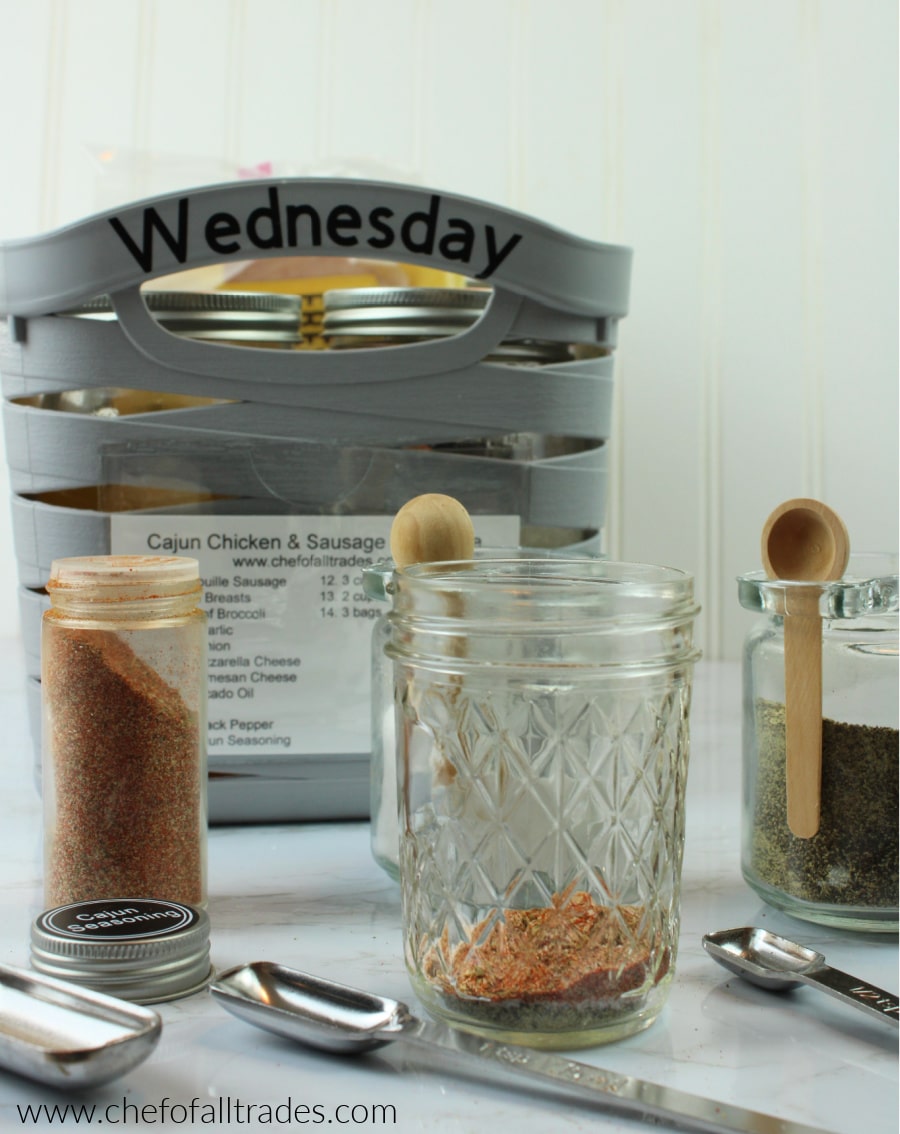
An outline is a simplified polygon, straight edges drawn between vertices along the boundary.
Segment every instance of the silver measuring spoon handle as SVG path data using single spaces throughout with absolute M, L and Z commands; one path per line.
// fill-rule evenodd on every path
M 797 978 L 807 984 L 820 989 L 845 1003 L 858 1008 L 871 1015 L 887 1021 L 900 1028 L 900 1004 L 897 997 L 890 993 L 863 982 L 858 978 L 834 968 L 825 963 L 806 972 L 796 973 Z
M 490 1040 L 428 1021 L 411 1020 L 393 1037 L 423 1048 L 437 1048 L 463 1056 L 475 1056 L 482 1067 L 487 1063 L 507 1072 L 523 1076 L 534 1082 L 547 1082 L 611 1109 L 705 1134 L 830 1134 L 823 1129 L 761 1113 L 581 1063 L 560 1055 Z

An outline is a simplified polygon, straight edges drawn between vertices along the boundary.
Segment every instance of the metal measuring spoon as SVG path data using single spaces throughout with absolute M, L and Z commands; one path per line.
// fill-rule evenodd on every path
M 900 1026 L 897 997 L 827 965 L 823 954 L 759 928 L 745 927 L 706 934 L 702 940 L 703 946 L 712 957 L 726 968 L 753 984 L 772 991 L 787 991 L 803 983 L 822 990 L 840 1000 L 896 1027 Z
M 436 1050 L 452 1060 L 464 1057 L 475 1067 L 494 1067 L 535 1082 L 547 1082 L 594 1102 L 650 1120 L 668 1122 L 677 1127 L 714 1134 L 827 1134 L 821 1129 L 712 1100 L 575 1061 L 563 1056 L 487 1039 L 414 1017 L 405 1004 L 268 962 L 256 962 L 222 972 L 210 986 L 211 993 L 230 1012 L 256 1026 L 327 1052 L 345 1055 L 361 1053 L 399 1039 L 427 1052 L 433 1060 Z

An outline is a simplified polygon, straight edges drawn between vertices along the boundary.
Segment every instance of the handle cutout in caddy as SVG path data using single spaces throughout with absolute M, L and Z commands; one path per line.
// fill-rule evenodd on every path
M 449 339 L 394 347 L 386 352 L 383 348 L 359 349 L 351 355 L 317 351 L 276 353 L 264 349 L 195 342 L 175 335 L 161 327 L 147 307 L 139 288 L 133 287 L 109 294 L 123 333 L 139 351 L 154 362 L 176 370 L 214 377 L 223 380 L 245 378 L 247 371 L 247 351 L 254 352 L 264 369 L 266 380 L 278 383 L 357 383 L 361 381 L 390 381 L 458 370 L 477 363 L 501 342 L 516 320 L 522 301 L 520 296 L 494 290 L 484 311 L 471 327 Z

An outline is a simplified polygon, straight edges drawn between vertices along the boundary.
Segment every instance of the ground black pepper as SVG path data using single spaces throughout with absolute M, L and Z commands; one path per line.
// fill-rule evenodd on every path
M 52 907 L 83 900 L 131 895 L 197 904 L 204 898 L 201 827 L 204 822 L 197 717 L 187 707 L 180 693 L 135 654 L 125 640 L 113 631 L 55 628 L 42 684 L 48 704 L 52 768 L 55 817 L 46 866 L 46 900 Z
M 820 828 L 809 840 L 795 837 L 788 829 L 786 811 L 785 705 L 760 698 L 755 705 L 756 742 L 758 754 L 749 861 L 750 870 L 765 884 L 802 901 L 876 909 L 897 909 L 898 893 L 898 729 L 852 724 L 823 719 Z

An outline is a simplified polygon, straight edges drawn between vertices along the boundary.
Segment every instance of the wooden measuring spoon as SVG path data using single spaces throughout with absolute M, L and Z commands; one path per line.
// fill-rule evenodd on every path
M 821 587 L 793 587 L 786 589 L 784 626 L 787 812 L 788 826 L 796 837 L 811 838 L 819 828 L 820 808 L 822 728 L 822 630 L 819 602 Z M 826 505 L 814 499 L 798 498 L 781 503 L 769 516 L 763 528 L 761 543 L 762 562 L 769 578 L 797 582 L 825 582 L 841 579 L 849 559 L 849 537 L 842 519 Z
M 459 560 L 470 560 L 474 553 L 474 528 L 469 514 L 462 504 L 453 497 L 441 494 L 424 494 L 411 499 L 395 515 L 390 534 L 390 549 L 395 565 L 401 568 L 417 563 Z

